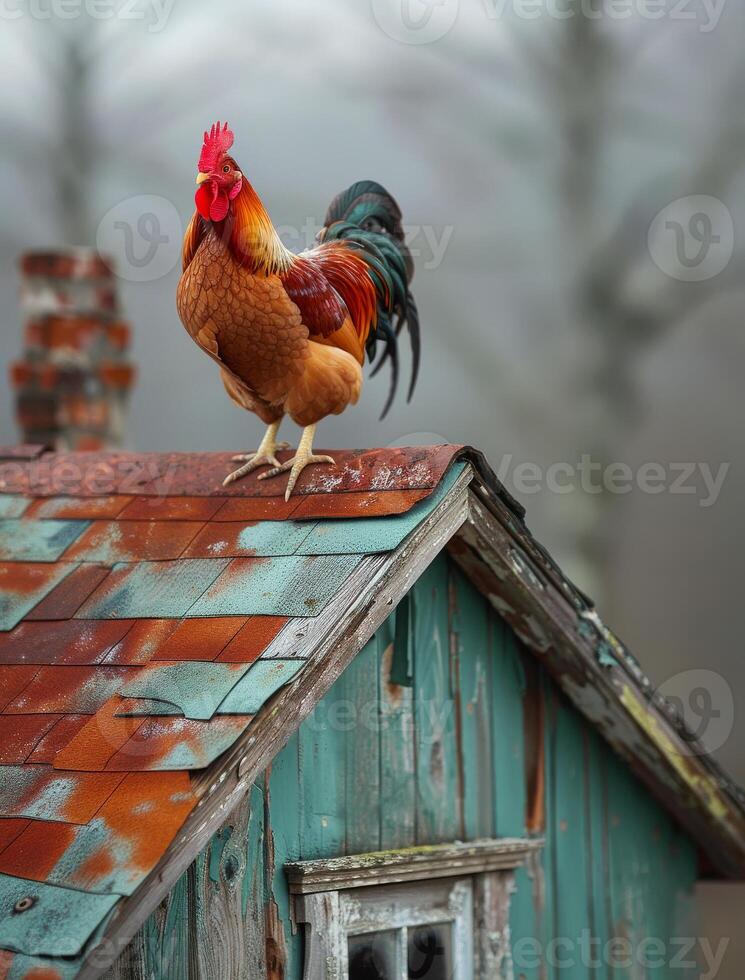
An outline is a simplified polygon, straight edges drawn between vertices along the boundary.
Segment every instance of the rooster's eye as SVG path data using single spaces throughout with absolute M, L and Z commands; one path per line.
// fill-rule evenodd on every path
M 227 174 L 229 173 L 231 169 L 230 165 L 228 165 L 226 164 L 223 168 L 223 173 Z

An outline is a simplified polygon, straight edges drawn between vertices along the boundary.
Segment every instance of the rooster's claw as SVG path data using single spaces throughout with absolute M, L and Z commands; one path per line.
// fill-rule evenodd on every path
M 275 455 L 265 455 L 256 453 L 232 458 L 236 461 L 243 459 L 248 460 L 245 464 L 229 474 L 223 481 L 223 486 L 227 486 L 233 482 L 247 475 L 259 467 L 267 465 L 275 468 L 281 465 Z
M 323 463 L 335 465 L 335 461 L 332 457 L 324 455 L 315 455 L 310 453 L 301 455 L 299 454 L 282 464 L 278 464 L 272 469 L 259 475 L 258 480 L 272 478 L 290 470 L 290 475 L 285 493 L 285 500 L 288 502 L 298 478 L 307 465 Z
M 231 457 L 231 461 L 238 462 L 251 462 L 257 459 L 259 453 L 258 451 L 254 453 L 238 454 Z M 291 447 L 290 443 L 286 442 L 279 442 L 275 444 L 275 451 L 280 450 L 290 449 Z M 267 458 L 267 462 L 270 462 L 272 466 L 280 465 L 272 455 L 271 459 Z M 258 465 L 264 465 L 263 463 Z
M 241 454 L 231 457 L 234 462 L 243 462 L 244 464 L 226 477 L 223 482 L 224 487 L 247 475 L 262 466 L 266 465 L 275 468 L 281 465 L 276 456 L 276 450 L 290 448 L 288 442 L 277 443 L 276 438 L 277 432 L 281 420 L 270 424 L 258 448 L 255 453 Z

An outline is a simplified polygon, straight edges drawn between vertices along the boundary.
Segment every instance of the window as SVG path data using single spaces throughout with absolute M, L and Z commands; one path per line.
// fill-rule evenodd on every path
M 395 885 L 344 892 L 340 894 L 340 923 L 346 937 L 348 980 L 471 980 L 473 973 L 472 939 L 473 935 L 473 902 L 472 883 L 468 878 L 417 885 Z
M 510 959 L 508 918 L 510 896 L 514 886 L 512 871 L 541 846 L 541 841 L 503 839 L 385 852 L 319 861 L 302 862 L 286 866 L 291 890 L 295 898 L 295 917 L 306 929 L 305 980 L 470 980 L 508 974 L 504 969 Z

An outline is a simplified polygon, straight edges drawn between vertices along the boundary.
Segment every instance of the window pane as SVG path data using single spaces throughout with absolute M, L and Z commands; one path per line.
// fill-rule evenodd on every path
M 400 971 L 397 967 L 397 930 L 372 933 L 361 936 L 349 937 L 348 942 L 349 968 L 349 980 L 399 980 Z
M 408 933 L 408 980 L 451 980 L 454 970 L 452 944 L 452 924 L 439 924 L 416 927 L 410 927 Z

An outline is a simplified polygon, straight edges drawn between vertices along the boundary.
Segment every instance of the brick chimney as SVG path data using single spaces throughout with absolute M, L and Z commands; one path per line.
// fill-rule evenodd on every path
M 126 404 L 135 373 L 127 359 L 130 337 L 129 327 L 120 320 L 115 280 L 110 262 L 91 249 L 76 248 L 52 252 L 26 253 L 21 259 L 21 303 L 25 321 L 23 358 L 11 366 L 11 381 L 16 393 L 16 415 L 23 442 L 46 444 L 58 450 L 89 450 L 118 447 L 123 441 Z

